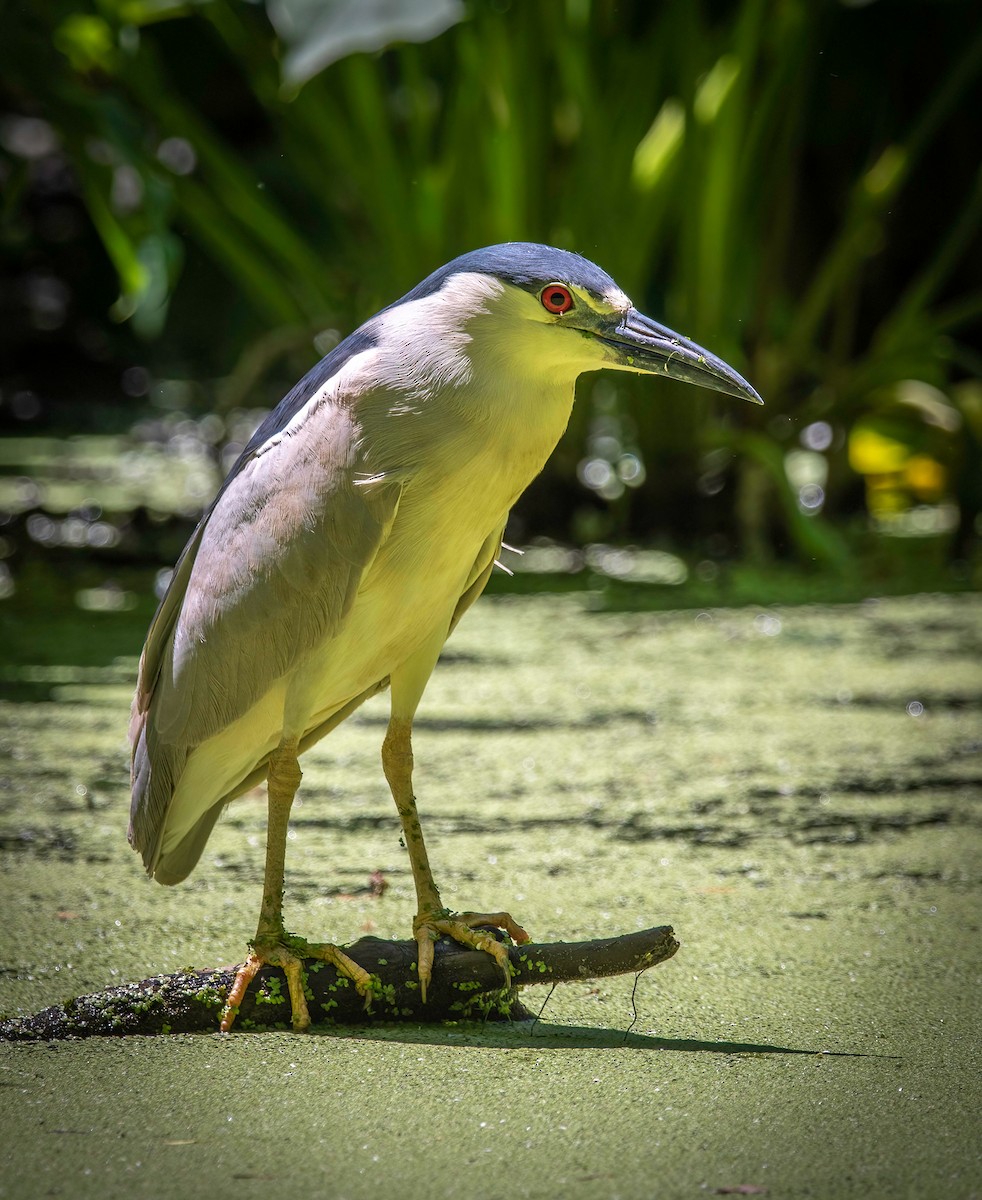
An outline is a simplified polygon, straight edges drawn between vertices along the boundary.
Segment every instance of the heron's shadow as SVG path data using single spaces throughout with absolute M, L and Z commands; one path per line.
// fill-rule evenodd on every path
M 818 1057 L 878 1058 L 895 1056 L 857 1052 L 782 1046 L 762 1043 L 665 1038 L 630 1031 L 575 1025 L 556 1025 L 539 1019 L 513 1022 L 460 1022 L 452 1026 L 438 1024 L 410 1026 L 395 1023 L 339 1027 L 315 1027 L 308 1035 L 416 1045 L 510 1049 L 536 1048 L 570 1050 L 621 1049 L 668 1052 L 701 1052 L 746 1057 L 774 1055 L 792 1055 Z

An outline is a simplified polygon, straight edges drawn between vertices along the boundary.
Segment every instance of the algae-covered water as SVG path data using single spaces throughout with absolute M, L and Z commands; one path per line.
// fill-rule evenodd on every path
M 640 976 L 525 993 L 538 1024 L 325 1028 L 306 1038 L 286 1032 L 7 1045 L 0 1049 L 0 1197 L 270 1196 L 385 1197 L 679 1197 L 740 1192 L 778 1197 L 969 1197 L 982 1195 L 980 1113 L 982 694 L 982 609 L 976 596 L 905 598 L 836 608 L 804 607 L 651 614 L 591 612 L 589 597 L 485 598 L 457 631 L 427 693 L 416 732 L 417 792 L 437 879 L 456 908 L 510 909 L 538 940 L 575 939 L 672 923 L 683 946 L 675 959 Z M 134 660 L 45 668 L 11 675 L 0 706 L 0 1009 L 9 1016 L 157 972 L 238 961 L 256 924 L 262 867 L 264 802 L 259 792 L 234 804 L 187 884 L 167 890 L 147 880 L 126 844 L 125 728 Z M 300 934 L 350 942 L 365 932 L 406 937 L 414 909 L 410 874 L 377 759 L 386 711 L 381 697 L 308 754 L 288 850 L 287 923 Z M 367 887 L 378 867 L 391 885 L 380 900 Z

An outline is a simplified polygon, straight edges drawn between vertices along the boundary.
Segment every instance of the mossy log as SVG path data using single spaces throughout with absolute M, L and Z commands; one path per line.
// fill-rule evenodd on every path
M 434 970 L 425 1005 L 421 1002 L 416 971 L 416 944 L 364 937 L 344 951 L 375 978 L 375 993 L 368 1008 L 349 980 L 339 976 L 330 964 L 307 960 L 308 1004 L 315 1024 L 362 1024 L 374 1022 L 433 1022 L 470 1019 L 524 1020 L 531 1016 L 518 999 L 518 989 L 533 984 L 571 982 L 641 971 L 671 957 L 679 949 L 671 927 L 663 926 L 615 937 L 582 942 L 508 946 L 513 976 L 510 986 L 503 986 L 502 972 L 491 957 L 442 938 L 436 945 Z M 139 1035 L 216 1031 L 220 1013 L 237 968 L 230 967 L 157 976 L 78 998 L 33 1015 L 0 1021 L 0 1040 L 45 1040 L 75 1037 Z M 290 1007 L 285 978 L 280 968 L 266 967 L 258 973 L 242 1002 L 234 1029 L 238 1031 L 290 1027 Z

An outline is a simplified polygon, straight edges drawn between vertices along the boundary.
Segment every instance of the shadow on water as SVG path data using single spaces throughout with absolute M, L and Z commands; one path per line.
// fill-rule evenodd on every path
M 463 1048 L 587 1050 L 620 1048 L 636 1050 L 668 1052 L 699 1052 L 748 1058 L 781 1055 L 821 1058 L 845 1058 L 894 1059 L 900 1056 L 847 1051 L 780 1046 L 762 1043 L 660 1037 L 628 1031 L 576 1025 L 556 1025 L 533 1019 L 528 1021 L 461 1024 L 453 1027 L 429 1026 L 379 1025 L 312 1030 L 310 1035 L 370 1041 Z

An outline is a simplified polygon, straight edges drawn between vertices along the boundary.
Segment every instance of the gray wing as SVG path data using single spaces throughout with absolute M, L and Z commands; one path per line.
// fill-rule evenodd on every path
M 395 516 L 401 492 L 400 481 L 377 476 L 368 487 L 359 483 L 358 430 L 347 408 L 325 401 L 299 427 L 280 430 L 239 463 L 187 546 L 151 626 L 142 658 L 130 729 L 133 756 L 130 840 L 153 873 L 171 798 L 190 751 L 247 712 L 299 660 L 340 628 L 355 598 L 362 575 L 375 556 Z M 201 836 L 202 847 L 214 817 Z

